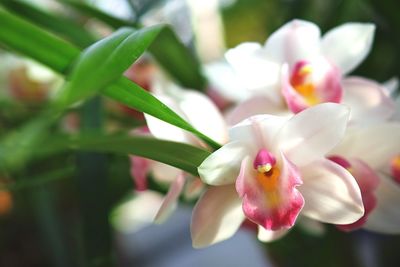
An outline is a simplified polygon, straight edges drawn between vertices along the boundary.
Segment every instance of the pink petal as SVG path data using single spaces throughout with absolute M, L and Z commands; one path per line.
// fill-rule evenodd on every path
M 147 190 L 148 186 L 147 181 L 147 175 L 150 169 L 151 161 L 145 158 L 140 157 L 136 156 L 129 156 L 131 164 L 130 171 L 130 173 L 134 181 L 135 185 L 135 189 L 138 191 L 143 191 Z
M 265 49 L 270 57 L 274 60 L 281 63 L 286 62 L 292 65 L 297 61 L 305 59 L 312 59 L 320 54 L 320 31 L 317 25 L 311 22 L 300 20 L 292 20 L 281 27 L 269 37 L 265 45 Z
M 346 23 L 331 30 L 324 35 L 321 44 L 324 55 L 340 69 L 343 74 L 349 73 L 359 65 L 366 57 L 371 49 L 374 35 L 375 27 L 372 23 Z
M 302 166 L 307 164 L 322 157 L 336 145 L 344 135 L 350 111 L 346 106 L 332 103 L 324 103 L 304 110 L 291 118 L 281 129 L 275 141 L 287 157 L 292 162 L 297 166 Z
M 177 202 L 182 191 L 185 183 L 185 178 L 183 174 L 181 172 L 181 174 L 177 176 L 175 181 L 172 183 L 166 196 L 165 197 L 163 202 L 155 217 L 154 222 L 156 223 L 160 223 L 164 222 L 175 209 L 177 205 Z
M 210 86 L 206 88 L 208 89 L 207 90 L 206 93 L 207 95 L 217 107 L 220 111 L 225 110 L 231 103 L 228 98 L 227 100 L 219 91 L 214 88 Z
M 376 232 L 390 234 L 400 234 L 400 211 L 399 207 L 400 199 L 400 186 L 391 180 L 391 177 L 385 175 L 381 175 L 381 182 L 376 192 L 377 200 L 377 205 L 375 209 L 371 212 L 366 223 L 363 228 Z
M 189 179 L 186 184 L 184 191 L 184 195 L 185 199 L 192 200 L 200 196 L 200 195 L 204 190 L 206 187 L 204 183 L 200 179 L 196 177 L 192 177 L 192 179 Z
M 241 171 L 236 182 L 236 189 L 243 200 L 243 210 L 247 218 L 260 225 L 266 229 L 274 231 L 291 228 L 294 224 L 298 215 L 304 204 L 303 198 L 296 187 L 301 184 L 301 179 L 295 167 L 282 155 L 281 160 L 282 164 L 279 167 L 281 172 L 277 178 L 277 184 L 275 189 L 265 189 L 263 185 L 257 179 L 258 172 L 253 169 L 248 156 L 242 162 Z M 276 179 L 271 176 L 270 179 Z
M 320 57 L 313 62 L 303 61 L 296 62 L 290 74 L 288 66 L 284 65 L 282 69 L 282 93 L 289 108 L 292 112 L 297 113 L 308 107 L 321 103 L 328 102 L 337 103 L 341 102 L 343 90 L 341 84 L 341 76 L 339 70 L 334 66 Z M 301 64 L 305 64 L 311 68 L 311 72 L 308 74 L 301 74 Z M 307 88 L 307 92 L 300 92 L 301 88 Z
M 395 106 L 394 102 L 387 94 L 384 87 L 374 81 L 359 77 L 351 77 L 344 79 L 342 83 L 345 91 L 343 102 L 351 108 L 351 122 L 354 124 L 364 123 L 362 124 L 381 122 L 388 120 L 395 112 Z
M 363 216 L 364 212 L 361 193 L 358 185 L 354 178 L 346 169 L 335 163 L 327 159 L 314 161 L 314 162 L 300 169 L 304 183 L 299 189 L 305 199 L 305 203 L 302 214 L 313 219 L 328 223 L 339 224 L 347 224 L 355 222 Z
M 299 94 L 293 87 L 290 83 L 290 77 L 288 65 L 285 64 L 282 68 L 281 76 L 282 88 L 282 94 L 285 100 L 288 107 L 293 113 L 297 113 L 305 109 L 310 106 L 306 101 L 304 97 Z
M 192 243 L 195 248 L 205 247 L 229 238 L 236 233 L 245 218 L 241 206 L 241 201 L 236 192 L 234 186 L 230 185 L 225 186 L 209 187 L 209 188 L 198 201 L 193 210 L 191 229 Z
M 343 88 L 341 84 L 342 77 L 339 69 L 335 66 L 330 63 L 326 62 L 327 63 L 321 63 L 325 65 L 325 69 L 323 74 L 323 78 L 317 83 L 316 91 L 322 102 L 326 102 L 339 103 L 342 101 L 343 92 Z
M 360 188 L 365 212 L 363 216 L 357 221 L 351 224 L 341 225 L 336 226 L 340 229 L 344 231 L 351 231 L 359 228 L 363 226 L 367 220 L 370 213 L 376 206 L 377 202 L 375 195 L 375 191 L 379 184 L 380 179 L 376 172 L 373 170 L 366 164 L 360 160 L 356 159 L 349 160 L 351 165 L 350 167 L 351 173 L 356 180 Z

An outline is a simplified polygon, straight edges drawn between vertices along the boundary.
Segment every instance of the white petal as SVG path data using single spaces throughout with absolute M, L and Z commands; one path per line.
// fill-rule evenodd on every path
M 391 178 L 392 177 L 381 175 L 381 182 L 376 192 L 377 200 L 377 205 L 375 209 L 371 212 L 366 223 L 363 227 L 366 229 L 377 232 L 391 234 L 400 234 L 400 211 L 399 207 L 400 199 L 400 185 L 392 181 Z
M 263 93 L 259 91 L 265 91 L 277 87 L 279 79 L 280 67 L 281 65 L 267 58 L 260 44 L 256 43 L 243 43 L 235 48 L 228 50 L 225 55 L 227 61 L 231 65 L 235 72 L 237 79 L 240 84 L 240 86 L 249 90 L 256 90 L 252 93 Z
M 278 230 L 278 231 L 267 230 L 264 228 L 260 226 L 258 226 L 258 234 L 257 236 L 260 241 L 265 242 L 270 242 L 281 238 L 289 232 L 289 230 L 287 229 Z
M 227 128 L 225 121 L 222 115 L 216 106 L 211 100 L 201 93 L 190 90 L 182 90 L 178 103 L 181 111 L 185 114 L 186 117 L 191 124 L 196 129 L 220 143 L 226 143 L 228 137 Z
M 317 25 L 311 22 L 300 20 L 294 20 L 287 23 L 272 34 L 268 39 L 265 45 L 265 50 L 270 58 L 280 63 L 284 63 L 285 62 L 291 65 L 300 60 L 307 60 L 311 61 L 320 54 L 320 31 Z
M 239 228 L 245 218 L 242 210 L 241 201 L 236 192 L 234 185 L 228 185 L 226 186 L 210 187 L 200 199 L 194 208 L 193 213 L 191 227 L 192 243 L 194 248 L 199 248 L 211 245 L 229 238 L 234 235 Z
M 385 88 L 388 95 L 390 95 L 394 93 L 399 87 L 399 79 L 396 77 L 392 77 L 392 78 L 388 80 L 382 84 L 384 88 Z
M 387 94 L 384 87 L 374 81 L 363 78 L 355 77 L 350 77 L 343 80 L 342 84 L 344 91 L 344 98 L 342 103 L 348 105 L 351 109 L 351 124 L 363 124 L 374 123 L 387 120 L 394 114 L 395 110 L 394 102 Z
M 375 26 L 369 23 L 346 23 L 331 30 L 324 35 L 322 41 L 322 50 L 325 56 L 341 69 L 343 75 L 344 74 L 349 73 L 359 65 L 367 56 L 371 48 L 374 36 Z
M 145 113 L 144 115 L 149 129 L 152 135 L 153 135 L 157 138 L 162 139 L 179 142 L 189 143 L 193 143 L 193 137 L 191 137 L 189 133 L 177 127 L 165 122 Z M 182 117 L 185 118 L 184 114 L 182 112 L 176 102 L 171 98 L 167 96 L 163 95 L 155 95 L 157 98 L 159 100 L 166 105 L 175 112 Z
M 278 115 L 282 115 L 286 116 L 290 114 L 286 107 L 285 108 L 284 103 L 276 103 L 270 99 L 264 96 L 255 96 L 243 102 L 238 105 L 232 110 L 228 112 L 226 116 L 226 120 L 229 125 L 234 125 L 245 119 L 255 115 L 263 114 Z
M 340 155 L 349 158 L 357 158 L 362 160 L 368 164 L 373 170 L 378 170 L 388 165 L 391 158 L 399 153 L 400 149 L 400 124 L 396 123 L 383 123 L 361 128 L 349 129 L 341 143 L 331 151 L 330 155 Z
M 298 188 L 305 200 L 305 204 L 302 211 L 302 214 L 311 218 L 324 222 L 336 224 L 347 224 L 355 222 L 364 214 L 364 210 L 360 190 L 353 176 L 345 169 L 339 165 L 327 159 L 323 159 L 310 164 L 300 169 L 303 180 L 303 185 Z
M 225 145 L 216 151 L 206 158 L 198 168 L 199 174 L 203 182 L 212 185 L 221 185 L 230 184 L 234 183 L 239 173 L 240 169 L 241 162 L 245 156 L 248 152 L 246 146 L 239 142 L 232 142 Z
M 276 142 L 287 157 L 291 161 L 298 166 L 302 166 L 322 157 L 328 152 L 340 141 L 344 134 L 346 127 L 350 111 L 346 106 L 332 103 L 324 103 L 306 109 L 292 117 L 282 128 L 278 134 Z
M 251 96 L 251 92 L 241 85 L 239 80 L 234 70 L 226 61 L 222 61 L 209 64 L 204 67 L 204 71 L 211 84 L 212 88 L 219 92 L 223 97 L 227 99 L 235 102 L 239 102 Z
M 152 161 L 152 165 L 150 166 L 151 172 L 157 182 L 163 183 L 168 185 L 172 183 L 181 172 L 182 174 L 182 170 L 179 169 L 163 163 L 155 161 Z
M 177 176 L 175 180 L 171 185 L 167 194 L 164 199 L 162 204 L 157 213 L 155 217 L 154 222 L 158 224 L 165 222 L 172 213 L 176 208 L 177 204 L 177 202 L 182 191 L 185 183 L 185 178 L 183 174 L 182 173 Z
M 146 226 L 151 225 L 157 212 L 163 201 L 163 197 L 160 193 L 148 190 L 141 192 L 137 192 L 133 195 L 125 202 L 121 204 L 112 211 L 111 220 L 114 226 L 119 230 L 125 232 L 130 233 L 138 231 Z
M 284 124 L 285 124 L 292 115 L 284 117 L 269 115 L 255 115 L 245 120 L 230 128 L 229 132 L 230 140 L 235 141 L 240 141 L 247 144 L 250 150 L 258 150 L 254 152 L 256 153 L 261 147 L 268 148 L 272 153 L 276 152 L 274 143 L 272 142 L 275 137 Z

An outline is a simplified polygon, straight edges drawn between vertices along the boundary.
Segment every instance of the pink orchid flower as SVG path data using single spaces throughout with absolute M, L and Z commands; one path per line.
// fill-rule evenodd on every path
M 365 117 L 369 118 L 367 122 L 386 120 L 392 115 L 394 108 L 393 102 L 381 85 L 371 80 L 359 77 L 344 77 L 363 61 L 371 49 L 375 26 L 369 23 L 346 23 L 327 32 L 322 38 L 318 26 L 310 22 L 299 20 L 293 20 L 280 28 L 269 37 L 264 46 L 257 43 L 244 43 L 226 52 L 225 57 L 228 64 L 220 63 L 214 64 L 206 68 L 206 73 L 215 86 L 225 97 L 238 102 L 246 101 L 237 107 L 229 117 L 230 124 L 234 124 L 247 117 L 257 114 L 278 114 L 297 113 L 308 107 L 325 102 L 343 103 L 351 107 L 351 122 L 362 123 L 366 122 Z
M 172 83 L 162 79 L 158 79 L 153 85 L 152 90 L 157 98 L 191 124 L 197 129 L 218 142 L 223 143 L 227 142 L 227 129 L 225 121 L 215 104 L 204 95 L 198 92 L 191 90 L 185 90 Z M 156 180 L 164 184 L 170 185 L 169 190 L 159 211 L 155 218 L 155 222 L 163 222 L 171 213 L 175 208 L 178 199 L 182 192 L 184 192 L 185 197 L 190 199 L 199 195 L 205 187 L 198 177 L 195 177 L 169 165 L 135 156 L 131 156 L 131 172 L 138 189 L 146 190 L 147 178 L 147 174 L 151 173 Z M 149 134 L 157 138 L 172 141 L 187 143 L 195 146 L 206 147 L 206 144 L 192 134 L 175 126 L 169 124 L 149 115 L 145 114 L 145 118 L 148 126 Z
M 341 143 L 330 152 L 330 159 L 336 162 L 350 171 L 355 178 L 360 188 L 365 209 L 365 215 L 353 224 L 337 226 L 342 230 L 349 231 L 362 228 L 381 233 L 396 234 L 400 234 L 400 211 L 398 207 L 400 200 L 400 123 L 383 123 L 361 128 L 350 129 Z
M 234 234 L 246 218 L 259 225 L 259 240 L 268 241 L 281 237 L 293 226 L 299 214 L 324 222 L 336 224 L 348 224 L 357 221 L 364 213 L 360 189 L 349 171 L 324 157 L 340 140 L 344 134 L 349 116 L 349 109 L 341 104 L 325 103 L 307 109 L 291 117 L 282 117 L 270 115 L 258 115 L 245 120 L 229 129 L 230 142 L 209 156 L 198 168 L 201 179 L 211 186 L 200 198 L 193 211 L 191 230 L 194 247 L 204 247 L 226 239 Z

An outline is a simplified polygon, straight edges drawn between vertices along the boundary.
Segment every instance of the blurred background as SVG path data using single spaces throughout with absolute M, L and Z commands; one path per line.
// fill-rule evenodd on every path
M 167 190 L 167 186 L 158 184 L 150 177 L 150 188 L 160 192 L 150 196 L 137 193 L 131 175 L 129 158 L 121 155 L 65 151 L 54 155 L 33 159 L 16 170 L 9 170 L 0 165 L 0 266 L 216 266 L 399 266 L 400 237 L 375 234 L 361 230 L 350 233 L 344 233 L 331 226 L 326 225 L 317 231 L 306 227 L 295 227 L 284 239 L 268 244 L 258 243 L 253 226 L 244 227 L 232 239 L 206 249 L 192 250 L 189 230 L 192 202 L 184 202 L 164 225 L 152 225 L 149 221 L 157 204 Z M 72 1 L 37 0 L 23 1 L 0 0 L 1 7 L 45 29 L 49 19 L 61 28 L 67 24 L 74 25 L 76 34 L 59 35 L 83 48 L 112 32 L 121 25 L 146 26 L 159 23 L 170 23 L 179 37 L 204 64 L 221 59 L 226 49 L 247 41 L 265 42 L 270 34 L 289 20 L 297 18 L 315 22 L 324 32 L 345 22 L 373 22 L 377 27 L 373 48 L 368 57 L 354 73 L 382 82 L 400 75 L 400 21 L 398 0 L 157 0 Z M 38 63 L 12 52 L 0 43 L 0 137 L 15 130 L 41 112 L 63 82 L 63 78 Z M 143 116 L 138 112 L 106 99 L 98 97 L 71 111 L 52 127 L 52 133 L 103 132 L 126 132 L 144 124 Z M 127 71 L 125 75 L 146 89 L 145 74 L 136 75 L 146 68 L 146 57 Z M 56 27 L 47 29 L 58 34 Z

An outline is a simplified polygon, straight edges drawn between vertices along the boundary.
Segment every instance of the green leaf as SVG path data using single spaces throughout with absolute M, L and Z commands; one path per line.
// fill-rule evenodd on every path
M 170 28 L 166 27 L 163 30 L 157 37 L 149 49 L 154 57 L 164 69 L 168 73 L 178 82 L 185 87 L 199 90 L 203 90 L 206 85 L 206 80 L 202 74 L 199 60 L 195 56 L 178 38 Z M 61 0 L 61 2 L 69 5 L 79 11 L 97 18 L 115 29 L 124 26 L 132 26 L 132 22 L 120 21 L 116 24 L 114 20 L 109 19 L 109 15 L 96 8 L 83 3 L 79 3 L 75 1 L 67 0 Z
M 0 42 L 15 50 L 36 60 L 48 66 L 58 72 L 66 74 L 71 64 L 79 54 L 79 50 L 69 43 L 58 38 L 20 18 L 13 15 L 0 8 L 0 24 L 5 26 L 0 32 Z M 149 114 L 183 129 L 190 131 L 206 142 L 212 147 L 216 149 L 220 147 L 217 143 L 198 131 L 150 94 L 137 85 L 121 76 L 117 81 L 102 89 L 103 94 L 123 103 L 130 107 Z M 78 88 L 72 90 L 78 90 L 82 83 L 87 87 L 83 93 L 84 96 L 89 96 L 96 90 L 101 88 L 94 88 L 100 86 L 105 86 L 118 76 L 118 71 L 122 75 L 123 68 L 129 64 L 124 59 L 120 67 L 112 71 L 112 75 L 105 80 L 97 72 L 97 76 L 88 72 L 89 77 L 99 79 L 102 81 L 92 85 L 87 75 L 83 72 L 77 71 L 73 79 Z M 88 63 L 83 63 L 81 58 L 81 68 L 88 70 L 93 67 L 92 72 L 98 68 L 102 69 L 103 73 L 107 69 L 92 63 L 90 58 Z M 122 48 L 116 49 L 111 55 L 116 59 L 123 59 L 127 48 L 122 44 Z M 104 51 L 107 47 L 103 40 L 101 45 L 95 44 L 87 50 L 96 55 L 96 60 L 99 60 L 94 48 Z M 117 40 L 111 35 L 107 40 L 115 46 L 119 47 L 115 40 L 122 41 L 121 36 L 126 36 L 119 31 Z M 106 61 L 107 66 L 111 66 L 118 61 L 110 58 Z M 72 94 L 73 99 L 81 99 L 80 92 L 77 91 Z M 135 40 L 134 34 L 126 40 Z M 28 38 L 32 42 L 25 42 Z M 137 51 L 141 50 L 140 45 Z M 143 29 L 141 32 L 147 33 Z M 158 28 L 150 28 L 154 30 Z
M 130 154 L 139 156 L 154 160 L 176 167 L 192 174 L 198 177 L 197 168 L 211 152 L 187 144 L 162 140 L 149 137 L 138 136 L 116 135 L 107 136 L 105 135 L 87 135 L 67 137 L 55 137 L 51 138 L 46 141 L 47 145 L 51 148 L 51 153 L 57 150 L 62 150 L 66 148 L 88 151 L 107 152 L 121 154 Z M 42 153 L 46 154 L 50 151 L 43 150 L 38 152 L 38 156 Z
M 102 93 L 130 107 L 135 108 L 141 111 L 158 118 L 171 124 L 188 131 L 194 134 L 215 149 L 217 149 L 221 146 L 216 142 L 207 136 L 198 131 L 174 112 L 156 98 L 134 83 L 123 77 L 110 86 L 103 89 Z
M 0 34 L 0 42 L 4 44 L 9 48 L 37 60 L 43 64 L 48 66 L 59 73 L 65 73 L 73 61 L 80 53 L 79 49 L 70 43 L 57 37 L 26 21 L 8 12 L 0 7 L 0 23 L 1 27 Z
M 170 28 L 165 28 L 158 36 L 149 49 L 149 50 L 160 65 L 164 67 L 165 71 L 178 81 L 182 86 L 194 89 L 203 90 L 206 85 L 206 81 L 201 72 L 200 64 L 198 60 L 178 38 Z
M 7 172 L 22 167 L 27 160 L 32 157 L 39 148 L 38 146 L 47 138 L 48 132 L 45 130 L 60 117 L 60 113 L 52 111 L 46 111 L 36 118 L 27 123 L 21 128 L 17 130 L 11 131 L 3 138 L 0 141 L 0 172 Z
M 93 95 L 100 89 L 110 84 L 119 78 L 122 74 L 147 48 L 151 44 L 162 28 L 161 26 L 155 26 L 136 31 L 130 28 L 123 28 L 109 36 L 97 42 L 82 52 L 75 64 L 71 74 L 67 77 L 68 81 L 63 89 L 61 100 L 68 105 Z
M 22 1 L 10 0 L 0 0 L 0 3 L 9 10 L 13 12 L 17 13 L 30 20 L 34 23 L 38 25 L 46 28 L 52 32 L 61 36 L 72 42 L 78 46 L 84 48 L 97 40 L 90 32 L 86 31 L 83 27 L 72 20 L 67 18 L 60 14 L 54 14 L 41 10 L 36 7 L 32 5 Z

